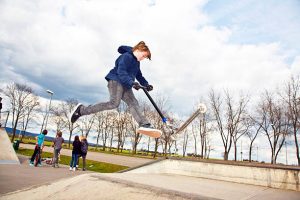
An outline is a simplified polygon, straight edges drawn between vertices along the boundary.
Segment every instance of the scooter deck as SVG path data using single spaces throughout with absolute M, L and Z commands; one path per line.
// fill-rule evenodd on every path
M 162 135 L 162 131 L 161 131 L 157 129 L 150 129 L 146 130 L 148 129 L 143 129 L 139 128 L 138 130 L 137 128 L 137 133 L 138 133 L 149 136 L 149 137 L 158 138 Z

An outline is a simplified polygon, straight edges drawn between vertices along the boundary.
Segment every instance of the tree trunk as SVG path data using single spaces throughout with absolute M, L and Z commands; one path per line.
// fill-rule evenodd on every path
M 153 158 L 156 158 L 156 156 L 158 148 L 158 138 L 156 138 L 155 141 L 155 148 Z
M 300 162 L 299 147 L 297 137 L 297 130 L 294 130 L 294 137 L 296 149 L 296 155 L 298 163 L 298 166 L 300 166 Z
M 11 142 L 14 142 L 15 134 L 16 134 L 16 130 L 19 118 L 19 114 L 18 114 L 15 121 L 13 130 L 13 134 L 12 137 Z
M 98 132 L 96 144 L 96 150 L 97 150 L 99 145 L 99 141 L 100 133 Z
M 234 144 L 234 160 L 237 161 L 237 145 L 235 141 Z
M 72 131 L 70 131 L 69 140 L 68 144 L 68 148 L 70 148 L 71 143 Z
M 228 153 L 226 149 L 224 152 L 224 160 L 228 160 L 228 156 L 229 152 Z
M 252 162 L 252 152 L 253 140 L 250 144 L 249 151 L 249 162 Z

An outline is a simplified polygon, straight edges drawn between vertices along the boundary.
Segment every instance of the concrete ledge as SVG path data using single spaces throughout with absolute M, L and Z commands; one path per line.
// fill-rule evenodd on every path
M 159 162 L 155 162 L 150 165 L 147 165 L 143 167 L 134 169 L 125 173 L 156 173 L 175 174 L 182 175 L 205 178 L 219 180 L 248 184 L 271 187 L 271 188 L 286 189 L 297 191 L 300 191 L 300 169 L 297 167 L 293 167 L 289 168 L 285 167 L 279 168 L 263 166 L 250 166 L 231 164 L 219 162 L 213 162 L 193 161 L 178 159 L 169 158 L 169 159 L 162 160 Z
M 13 150 L 13 145 L 12 145 L 8 136 L 5 129 L 4 128 L 0 128 L 0 164 L 20 164 L 19 160 L 16 154 L 14 148 Z

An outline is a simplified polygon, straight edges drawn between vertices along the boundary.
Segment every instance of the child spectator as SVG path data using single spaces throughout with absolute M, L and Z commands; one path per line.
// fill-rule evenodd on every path
M 79 136 L 75 136 L 75 138 L 73 142 L 72 158 L 70 164 L 70 172 L 71 170 L 76 171 L 76 167 L 78 156 L 80 155 L 81 151 L 81 143 L 79 139 Z
M 36 144 L 33 155 L 32 156 L 30 160 L 30 166 L 33 166 L 35 157 L 36 157 L 37 153 L 41 152 L 41 150 L 43 147 L 44 140 L 45 138 L 45 134 L 46 136 L 48 132 L 47 130 L 43 130 L 43 132 L 39 134 L 36 138 L 37 141 Z M 38 166 L 41 166 L 41 158 L 40 156 L 38 163 L 39 163 Z
M 58 131 L 56 137 L 53 142 L 54 152 L 54 154 L 52 166 L 55 167 L 59 167 L 58 162 L 59 161 L 58 156 L 60 153 L 62 146 L 62 145 L 64 142 L 64 138 L 62 136 L 62 132 L 60 131 Z

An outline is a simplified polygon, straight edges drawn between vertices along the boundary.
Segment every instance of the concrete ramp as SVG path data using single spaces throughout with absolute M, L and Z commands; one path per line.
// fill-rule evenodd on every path
M 0 164 L 20 164 L 19 160 L 11 143 L 7 133 L 5 129 L 4 128 L 0 128 Z
M 156 174 L 171 174 L 176 175 L 196 177 L 238 183 L 255 185 L 280 189 L 286 189 L 300 192 L 300 167 L 294 166 L 282 166 L 266 164 L 252 163 L 242 163 L 230 161 L 199 159 L 195 160 L 187 159 L 183 159 L 170 157 L 170 158 L 159 160 L 143 166 L 128 170 L 124 173 L 143 174 L 153 173 Z
M 43 185 L 29 188 L 23 190 L 17 191 L 0 196 L 0 200 L 10 200 L 29 199 L 33 200 L 48 199 L 60 199 L 71 200 L 75 199 L 104 200 L 154 200 L 179 200 L 184 199 L 215 200 L 219 199 L 228 200 L 262 200 L 260 199 L 269 200 L 280 199 L 299 200 L 300 192 L 286 190 L 282 190 L 265 187 L 244 184 L 240 184 L 194 177 L 166 174 L 147 174 L 121 173 L 108 174 L 90 173 L 64 179 Z

